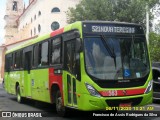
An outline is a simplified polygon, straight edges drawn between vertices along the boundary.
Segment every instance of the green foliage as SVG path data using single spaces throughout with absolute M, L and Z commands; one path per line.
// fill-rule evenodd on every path
M 158 34 L 160 34 L 160 22 L 156 24 L 155 25 L 155 32 Z
M 149 36 L 149 41 L 150 45 L 149 43 L 150 51 L 151 60 L 154 62 L 160 62 L 160 35 L 155 33 L 151 32 Z
M 155 5 L 159 5 L 159 0 L 81 0 L 81 2 L 74 8 L 69 8 L 69 10 L 67 12 L 68 21 L 66 22 L 71 23 L 77 21 L 91 20 L 95 20 L 114 21 L 129 22 L 142 24 L 145 29 L 146 8 L 146 4 L 148 4 L 149 8 L 150 9 L 155 7 Z M 159 35 L 155 33 L 150 33 L 150 47 L 151 59 L 154 61 L 160 61 L 160 35 Z M 150 21 L 153 19 L 152 14 L 151 12 L 150 15 Z
M 145 26 L 145 21 L 146 7 L 146 1 L 147 1 L 150 8 L 152 8 L 160 0 L 83 0 L 75 7 L 77 8 L 69 8 L 69 10 L 67 12 L 68 23 L 71 23 L 76 21 L 93 20 L 97 20 L 114 21 L 129 22 L 138 23 L 143 24 L 141 25 Z M 150 14 L 150 19 L 152 15 L 153 14 Z M 150 20 L 152 20 L 151 18 Z

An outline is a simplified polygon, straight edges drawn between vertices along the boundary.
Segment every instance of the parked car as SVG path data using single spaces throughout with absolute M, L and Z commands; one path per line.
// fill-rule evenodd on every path
M 160 100 L 160 62 L 156 62 L 152 63 L 153 79 L 153 99 L 154 101 L 159 100 Z

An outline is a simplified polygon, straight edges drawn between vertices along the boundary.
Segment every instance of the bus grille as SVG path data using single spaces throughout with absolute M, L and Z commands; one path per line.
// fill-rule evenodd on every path
M 134 98 L 123 100 L 124 99 L 120 99 L 112 100 L 114 99 L 110 100 L 106 100 L 106 103 L 109 105 L 107 106 L 116 107 L 120 105 L 120 104 L 127 103 L 131 103 L 132 106 L 136 106 L 136 105 L 140 104 L 143 98 L 141 97 L 137 97 L 139 98 Z

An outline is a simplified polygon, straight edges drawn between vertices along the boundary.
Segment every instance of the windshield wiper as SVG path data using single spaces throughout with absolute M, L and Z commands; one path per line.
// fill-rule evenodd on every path
M 115 67 L 116 69 L 116 56 L 114 50 L 114 48 L 112 49 L 107 42 L 107 40 L 104 35 L 101 35 L 102 41 L 110 56 L 114 59 Z

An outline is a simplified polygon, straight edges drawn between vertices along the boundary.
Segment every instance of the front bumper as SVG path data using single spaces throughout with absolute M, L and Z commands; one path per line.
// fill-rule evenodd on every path
M 106 110 L 106 107 L 116 107 L 120 105 L 118 104 L 125 103 L 131 103 L 132 106 L 142 106 L 152 103 L 152 99 L 153 93 L 152 91 L 147 94 L 137 95 L 133 96 L 117 97 L 95 97 L 88 94 L 81 94 L 80 98 L 79 96 L 78 99 L 78 109 L 80 110 L 87 111 L 102 110 Z

